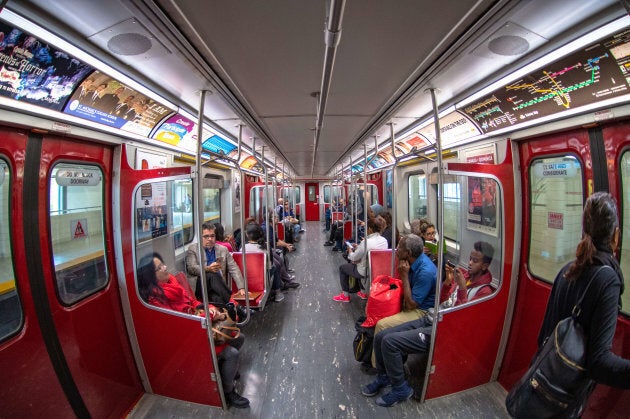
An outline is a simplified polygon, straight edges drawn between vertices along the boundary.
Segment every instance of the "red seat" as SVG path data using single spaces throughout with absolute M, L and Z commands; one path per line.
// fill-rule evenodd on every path
M 267 260 L 265 253 L 259 253 L 247 253 L 246 259 L 247 261 L 247 277 L 248 291 L 251 293 L 261 293 L 252 298 L 249 299 L 250 307 L 262 309 L 264 306 L 268 297 L 268 292 L 269 288 L 267 282 Z M 243 273 L 243 256 L 242 252 L 234 252 L 232 255 L 235 261 Z M 233 290 L 238 291 L 234 289 L 235 284 L 233 282 Z
M 282 222 L 278 222 L 277 225 L 277 234 L 278 240 L 282 240 L 283 241 L 285 240 L 285 236 L 284 225 Z
M 351 240 L 352 236 L 352 222 L 349 220 L 344 222 L 343 231 L 344 234 L 343 235 L 345 241 Z
M 190 285 L 188 281 L 187 276 L 185 273 L 180 271 L 175 274 L 174 275 L 174 276 L 178 282 L 187 293 L 190 297 L 195 298 L 195 294 Z
M 344 213 L 342 212 L 332 212 L 331 215 L 331 219 L 333 222 L 338 221 L 342 221 L 344 218 Z
M 369 256 L 370 280 L 372 281 L 379 275 L 391 275 L 391 261 L 392 249 L 375 249 L 369 251 Z M 393 277 L 400 278 L 397 271 L 398 259 L 396 256 L 394 267 L 394 273 Z

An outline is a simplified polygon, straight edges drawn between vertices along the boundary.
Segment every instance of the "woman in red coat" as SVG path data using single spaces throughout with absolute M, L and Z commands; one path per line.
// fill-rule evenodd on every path
M 158 253 L 153 253 L 142 258 L 139 264 L 138 273 L 138 286 L 140 295 L 147 303 L 163 308 L 194 315 L 206 315 L 203 311 L 203 303 L 197 300 L 184 289 L 173 275 L 168 272 L 167 267 Z M 242 333 L 238 338 L 231 340 L 228 345 L 215 346 L 225 397 L 230 405 L 240 408 L 249 407 L 249 400 L 239 395 L 234 388 L 234 381 L 237 373 L 239 357 L 239 350 L 245 340 Z M 208 312 L 211 320 L 225 320 L 227 316 L 212 305 L 208 305 Z

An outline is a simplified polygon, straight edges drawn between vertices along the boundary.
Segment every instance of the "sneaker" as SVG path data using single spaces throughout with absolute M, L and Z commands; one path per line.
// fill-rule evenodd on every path
M 284 294 L 281 292 L 276 292 L 275 296 L 274 297 L 274 301 L 276 302 L 280 302 L 284 300 L 285 298 Z
M 282 288 L 282 290 L 293 289 L 297 288 L 301 285 L 299 283 L 295 282 L 288 282 L 287 284 L 286 282 Z
M 234 391 L 230 392 L 232 393 L 226 394 L 226 400 L 229 405 L 238 408 L 245 408 L 249 407 L 250 403 L 248 399 L 243 397 Z
M 300 229 L 298 233 L 303 233 L 306 231 L 304 229 Z
M 333 246 L 334 244 L 334 242 L 328 241 L 323 244 L 325 246 Z
M 369 296 L 364 293 L 360 291 L 356 294 L 360 299 L 365 300 L 367 300 Z
M 392 391 L 380 397 L 376 400 L 376 404 L 383 407 L 389 407 L 393 406 L 398 403 L 408 400 L 413 394 L 413 390 L 405 381 L 401 386 L 397 388 L 393 388 Z
M 331 250 L 334 252 L 339 252 L 342 250 L 340 249 L 339 248 L 335 246 L 335 248 L 334 246 Z
M 346 296 L 342 293 L 338 295 L 333 297 L 332 299 L 335 301 L 340 302 L 346 302 L 346 303 L 350 302 L 350 297 L 348 296 Z
M 364 396 L 368 397 L 372 397 L 378 394 L 381 388 L 385 387 L 390 384 L 389 376 L 385 375 L 377 375 L 376 379 L 372 382 L 366 385 L 361 388 L 361 392 Z

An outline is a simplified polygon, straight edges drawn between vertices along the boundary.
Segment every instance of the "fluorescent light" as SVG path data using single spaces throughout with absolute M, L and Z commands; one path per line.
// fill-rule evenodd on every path
M 157 95 L 153 92 L 117 70 L 111 67 L 59 37 L 36 25 L 32 22 L 9 10 L 5 7 L 0 13 L 0 17 L 9 23 L 32 34 L 41 40 L 50 44 L 84 62 L 96 69 L 116 79 L 125 85 L 150 98 L 174 110 L 179 110 L 178 106 Z

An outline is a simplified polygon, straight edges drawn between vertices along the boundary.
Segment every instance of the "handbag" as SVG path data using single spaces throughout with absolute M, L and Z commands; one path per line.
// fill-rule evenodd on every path
M 225 316 L 225 320 L 218 320 L 212 322 L 212 326 L 213 338 L 215 345 L 223 345 L 230 341 L 239 337 L 240 335 L 240 329 L 236 326 L 236 322 L 230 318 L 227 314 L 227 310 L 223 309 L 222 311 Z
M 372 282 L 366 308 L 366 312 L 367 318 L 362 325 L 364 327 L 374 327 L 380 319 L 394 315 L 400 312 L 402 307 L 402 298 L 403 294 L 402 283 L 400 279 L 391 277 L 388 275 L 378 275 Z
M 589 281 L 584 291 L 573 308 L 570 316 L 558 322 L 553 332 L 545 341 L 542 347 L 536 355 L 528 370 L 514 386 L 506 397 L 506 406 L 510 415 L 517 418 L 524 417 L 546 418 L 553 417 L 579 417 L 588 397 L 595 386 L 595 382 L 589 378 L 585 367 L 587 338 L 581 325 L 576 321 L 580 313 L 582 300 L 591 284 L 605 266 L 599 268 Z
M 355 323 L 355 328 L 357 332 L 353 341 L 353 351 L 355 359 L 360 362 L 366 363 L 371 361 L 372 352 L 373 348 L 374 328 L 366 328 L 360 325 L 365 321 L 365 316 L 361 316 Z

